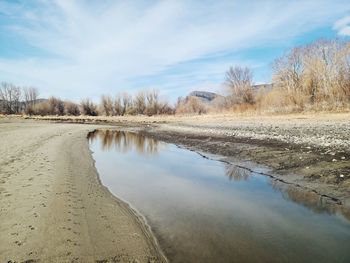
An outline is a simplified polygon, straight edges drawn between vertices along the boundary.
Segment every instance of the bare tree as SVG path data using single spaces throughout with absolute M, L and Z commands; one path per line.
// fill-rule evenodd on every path
M 229 87 L 233 103 L 239 103 L 237 104 L 243 103 L 254 104 L 254 99 L 252 87 L 252 73 L 250 69 L 246 67 L 235 66 L 237 67 L 230 67 L 226 73 L 226 77 L 225 84 Z
M 49 114 L 52 115 L 60 115 L 60 116 L 64 115 L 65 112 L 64 103 L 61 99 L 54 97 L 50 97 L 48 100 L 49 110 Z
M 67 101 L 64 103 L 65 107 L 65 114 L 68 115 L 76 116 L 80 115 L 80 113 L 79 106 L 75 103 L 68 101 Z
M 88 99 L 83 99 L 81 102 L 82 112 L 84 115 L 95 116 L 97 116 L 98 115 L 96 103 L 95 105 L 91 100 L 87 98 Z
M 121 97 L 119 93 L 115 98 L 114 103 L 114 114 L 117 115 L 122 115 L 123 107 L 122 109 Z
M 122 107 L 121 114 L 122 116 L 126 114 L 129 109 L 132 105 L 132 97 L 126 92 L 125 91 L 122 95 L 121 100 L 121 109 Z
M 149 116 L 153 115 L 158 114 L 160 100 L 159 97 L 159 92 L 156 90 L 151 90 L 146 93 L 146 100 L 147 104 L 146 105 L 145 114 Z
M 38 89 L 34 87 L 30 87 L 26 88 L 23 88 L 24 94 L 24 98 L 26 105 L 35 106 L 37 100 L 39 95 Z
M 0 99 L 2 106 L 2 111 L 6 114 L 10 114 L 19 113 L 21 109 L 21 103 L 20 105 L 21 95 L 21 89 L 9 83 L 3 82 L 0 87 Z
M 21 104 L 21 89 L 18 87 L 14 87 L 13 90 L 13 109 L 14 113 L 20 113 L 22 109 Z
M 161 101 L 159 104 L 158 114 L 169 115 L 174 114 L 175 112 L 174 108 L 170 106 L 168 102 L 166 101 Z
M 24 97 L 25 105 L 25 112 L 30 115 L 34 113 L 34 109 L 39 95 L 38 89 L 33 87 L 29 87 L 27 88 L 23 88 Z
M 101 100 L 101 106 L 106 116 L 109 116 L 114 115 L 113 99 L 109 96 L 105 95 L 102 95 Z
M 146 107 L 146 99 L 145 92 L 143 91 L 139 91 L 136 96 L 134 102 L 137 115 L 138 114 L 144 114 Z

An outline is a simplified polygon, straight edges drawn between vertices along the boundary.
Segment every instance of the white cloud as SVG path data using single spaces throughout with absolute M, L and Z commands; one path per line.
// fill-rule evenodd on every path
M 263 1 L 209 1 L 156 1 L 150 2 L 119 1 L 101 2 L 61 0 L 51 1 L 40 0 L 34 6 L 2 2 L 0 6 L 1 13 L 9 20 L 0 29 L 15 37 L 25 46 L 32 46 L 44 54 L 37 56 L 24 53 L 22 57 L 10 58 L 0 57 L 0 78 L 18 83 L 37 85 L 45 92 L 69 98 L 77 98 L 85 96 L 97 96 L 102 93 L 113 93 L 133 86 L 132 81 L 143 76 L 160 76 L 165 69 L 174 68 L 180 63 L 200 58 L 218 52 L 236 52 L 249 47 L 291 39 L 295 36 L 331 22 L 350 5 L 344 1 Z M 208 74 L 208 66 L 204 66 L 203 71 L 195 70 L 199 80 Z M 217 61 L 209 69 L 215 72 L 223 66 Z
M 343 18 L 338 20 L 334 23 L 333 29 L 337 31 L 339 35 L 348 36 L 350 36 L 350 16 L 347 16 Z

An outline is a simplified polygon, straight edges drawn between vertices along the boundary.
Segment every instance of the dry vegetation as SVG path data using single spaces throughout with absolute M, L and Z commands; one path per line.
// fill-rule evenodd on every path
M 350 42 L 337 40 L 324 40 L 314 42 L 308 45 L 294 48 L 282 56 L 274 61 L 273 66 L 272 85 L 267 89 L 264 88 L 254 89 L 252 72 L 249 68 L 237 66 L 230 68 L 226 73 L 225 85 L 229 91 L 227 96 L 218 98 L 208 105 L 197 99 L 183 99 L 178 102 L 176 112 L 181 113 L 198 113 L 198 114 L 210 112 L 242 112 L 251 111 L 268 113 L 281 112 L 326 111 L 340 111 L 349 110 L 350 106 Z
M 270 107 L 284 107 L 299 111 L 311 109 L 322 110 L 326 110 L 341 109 L 349 106 L 350 98 L 350 43 L 335 40 L 329 41 L 319 41 L 306 46 L 295 48 L 285 55 L 275 61 L 273 69 L 274 69 L 273 82 L 275 86 L 273 93 L 267 95 L 267 103 L 262 99 L 262 106 L 270 105 Z M 271 103 L 271 98 L 278 96 L 280 100 L 277 104 Z
M 197 97 L 191 96 L 180 98 L 174 106 L 161 99 L 158 91 L 141 91 L 133 96 L 125 92 L 114 97 L 103 95 L 98 105 L 89 99 L 83 99 L 79 104 L 54 97 L 44 100 L 38 100 L 39 91 L 35 88 L 21 88 L 8 83 L 2 83 L 0 87 L 0 114 L 17 114 L 24 113 L 30 115 L 61 115 L 77 116 L 81 115 L 96 116 L 100 115 L 107 116 L 142 115 L 152 116 L 157 115 L 188 114 L 200 114 L 224 112 L 287 112 L 318 111 L 340 111 L 349 110 L 350 106 L 350 42 L 337 40 L 323 40 L 299 47 L 294 48 L 281 57 L 274 61 L 273 66 L 272 84 L 267 89 L 261 88 L 257 89 L 253 84 L 253 73 L 249 68 L 237 66 L 230 68 L 226 73 L 225 82 L 228 92 L 228 96 L 219 96 L 208 103 Z

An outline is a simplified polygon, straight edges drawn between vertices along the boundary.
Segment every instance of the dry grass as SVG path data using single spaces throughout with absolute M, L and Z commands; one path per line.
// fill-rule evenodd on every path
M 263 113 L 256 111 L 243 111 L 240 113 L 232 114 L 232 112 L 222 113 L 210 113 L 203 115 L 168 115 L 146 116 L 142 115 L 134 116 L 60 116 L 21 116 L 26 119 L 66 122 L 83 123 L 130 123 L 141 124 L 164 123 L 172 123 L 174 124 L 179 123 L 200 124 L 217 123 L 224 124 L 228 122 L 243 122 L 247 121 L 252 122 L 261 122 L 278 124 L 284 122 L 298 122 L 302 121 L 309 122 L 327 121 L 346 120 L 350 121 L 350 112 L 335 113 L 325 112 L 290 113 L 281 114 L 267 112 Z

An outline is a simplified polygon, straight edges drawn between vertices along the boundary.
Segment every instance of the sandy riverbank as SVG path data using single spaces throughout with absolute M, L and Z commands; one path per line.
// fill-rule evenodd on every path
M 96 127 L 91 126 L 71 124 L 55 124 L 14 121 L 3 119 L 0 124 L 0 262 L 158 262 L 162 263 L 163 259 L 148 229 L 138 217 L 123 203 L 111 195 L 107 189 L 100 184 L 88 146 L 85 134 Z

